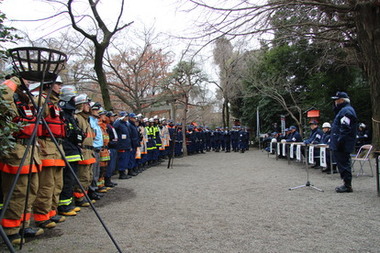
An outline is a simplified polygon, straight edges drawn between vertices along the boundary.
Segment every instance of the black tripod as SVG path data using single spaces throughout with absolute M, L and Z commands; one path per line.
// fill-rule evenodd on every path
M 301 188 L 308 187 L 312 189 L 314 189 L 318 191 L 323 192 L 323 190 L 314 186 L 315 185 L 311 184 L 309 177 L 309 173 L 308 158 L 307 153 L 308 155 L 308 146 L 310 145 L 304 144 L 297 144 L 304 146 L 305 150 L 304 148 L 305 165 L 306 172 L 307 176 L 307 179 L 305 184 L 290 188 L 289 189 L 289 190 L 293 190 Z
M 120 248 L 89 198 L 70 164 L 67 160 L 56 139 L 51 131 L 49 126 L 43 117 L 43 112 L 42 108 L 46 106 L 52 91 L 50 86 L 48 94 L 43 105 L 41 105 L 42 86 L 44 82 L 51 81 L 55 81 L 60 71 L 64 68 L 64 64 L 67 59 L 66 55 L 58 51 L 50 49 L 33 47 L 25 47 L 21 48 L 10 49 L 8 52 L 12 58 L 12 62 L 20 80 L 23 91 L 27 94 L 35 109 L 37 114 L 36 122 L 41 122 L 46 128 L 52 140 L 59 151 L 60 154 L 86 198 L 108 235 L 119 252 L 122 252 Z M 5 211 L 8 207 L 13 193 L 20 175 L 21 169 L 25 162 L 28 153 L 30 149 L 32 154 L 30 163 L 28 183 L 26 192 L 24 216 L 28 205 L 28 198 L 30 190 L 31 170 L 33 162 L 33 155 L 35 151 L 38 124 L 36 124 L 31 137 L 28 142 L 16 175 L 3 206 L 0 216 L 0 220 L 4 218 Z M 32 95 L 22 79 L 41 82 L 37 105 L 35 102 Z M 9 240 L 2 227 L 0 227 L 0 234 L 7 246 L 10 252 L 15 252 L 13 246 Z M 20 248 L 21 250 L 24 235 L 22 233 Z M 25 223 L 23 223 L 22 231 L 24 229 Z

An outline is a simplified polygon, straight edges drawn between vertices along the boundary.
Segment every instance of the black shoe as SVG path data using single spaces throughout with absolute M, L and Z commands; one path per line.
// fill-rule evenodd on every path
M 89 207 L 90 205 L 90 203 L 85 199 L 81 200 L 83 201 L 75 201 L 75 205 L 81 207 Z
M 346 193 L 353 192 L 353 190 L 351 186 L 341 185 L 343 186 L 336 187 L 335 189 L 337 193 Z
M 65 221 L 66 219 L 64 216 L 56 215 L 52 217 L 51 216 L 50 220 L 56 223 L 60 223 Z
M 112 183 L 111 178 L 105 178 L 105 186 L 107 187 L 111 187 L 112 188 L 116 186 L 118 184 L 113 182 Z
M 328 173 L 330 170 L 331 172 L 330 168 L 326 168 L 321 171 L 324 173 Z
M 131 178 L 131 176 L 126 174 L 125 171 L 119 171 L 119 179 L 127 179 Z
M 100 200 L 101 198 L 101 197 L 98 193 L 94 192 L 89 192 L 88 195 L 90 199 L 95 200 Z
M 25 230 L 20 229 L 19 233 L 21 236 L 23 232 L 25 238 L 34 237 L 38 236 L 44 233 L 44 230 L 41 228 L 37 228 L 29 227 L 27 228 L 23 229 Z
M 43 228 L 52 228 L 56 227 L 56 223 L 53 221 L 49 219 L 49 220 L 42 221 L 36 222 L 35 222 L 38 227 Z
M 7 235 L 8 238 L 11 243 L 11 244 L 15 245 L 19 245 L 22 243 L 20 242 L 25 243 L 25 240 L 21 241 L 21 236 L 18 234 L 13 234 L 11 235 Z
M 339 172 L 337 170 L 333 170 L 331 173 L 331 170 L 329 170 L 325 173 L 330 174 L 335 174 Z
M 131 170 L 129 170 L 128 173 L 129 176 L 137 176 L 138 174 Z

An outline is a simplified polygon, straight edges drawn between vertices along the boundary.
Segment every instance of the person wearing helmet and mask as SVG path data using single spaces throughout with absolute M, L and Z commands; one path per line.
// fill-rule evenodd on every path
M 329 122 L 325 122 L 324 124 L 323 122 L 322 129 L 323 133 L 322 135 L 321 142 L 322 144 L 326 144 L 329 145 L 330 143 L 331 128 L 331 124 Z
M 77 120 L 79 126 L 83 131 L 86 137 L 82 144 L 82 155 L 83 159 L 78 162 L 78 178 L 81 184 L 85 191 L 84 193 L 77 184 L 74 188 L 74 193 L 75 205 L 81 207 L 86 207 L 90 206 L 90 204 L 85 197 L 85 195 L 88 191 L 89 187 L 91 184 L 93 177 L 92 167 L 96 160 L 93 153 L 93 143 L 95 136 L 95 134 L 90 124 L 89 119 L 91 113 L 90 102 L 91 101 L 86 94 L 80 94 L 74 98 L 76 108 L 75 112 L 75 116 Z M 95 199 L 91 202 L 95 203 Z
M 33 204 L 33 214 L 36 225 L 42 228 L 54 228 L 56 224 L 65 221 L 65 217 L 58 215 L 59 198 L 63 185 L 63 169 L 66 165 L 60 153 L 59 149 L 63 149 L 61 142 L 65 137 L 65 126 L 62 111 L 58 106 L 60 89 L 62 85 L 62 79 L 58 76 L 56 80 L 49 82 L 42 83 L 42 94 L 36 101 L 41 97 L 41 105 L 47 104 L 42 109 L 45 120 L 49 127 L 51 132 L 59 144 L 57 148 L 48 129 L 43 124 L 42 129 L 42 133 L 38 140 L 41 162 L 42 160 L 42 170 L 39 174 L 39 187 L 36 199 Z
M 36 125 L 36 112 L 31 106 L 31 102 L 28 96 L 25 95 L 24 91 L 27 87 L 23 86 L 19 78 L 10 73 L 6 80 L 0 85 L 5 90 L 2 94 L 2 99 L 10 104 L 10 109 L 2 114 L 9 116 L 13 122 L 24 124 L 23 128 L 13 134 L 15 141 L 15 146 L 9 149 L 9 152 L 1 152 L 0 157 L 1 184 L 2 186 L 3 200 L 7 199 L 10 193 L 10 189 L 17 175 L 17 172 L 27 148 L 27 145 Z M 9 204 L 1 221 L 2 228 L 12 244 L 22 244 L 20 233 L 23 232 L 25 237 L 37 236 L 45 232 L 40 228 L 34 228 L 30 226 L 30 220 L 32 207 L 38 187 L 38 173 L 41 169 L 41 162 L 39 154 L 36 150 L 33 155 L 30 148 L 24 163 L 21 169 L 16 186 L 11 196 Z M 29 195 L 27 193 L 28 182 L 30 182 Z M 20 231 L 24 222 L 25 231 Z M 27 196 L 29 205 L 25 206 Z M 29 85 L 27 81 L 24 81 L 25 86 Z M 29 175 L 30 169 L 32 173 Z
M 369 144 L 371 143 L 370 138 L 369 131 L 368 131 L 366 126 L 364 123 L 360 123 L 359 126 L 356 138 L 356 150 L 358 150 L 362 145 Z
M 323 134 L 321 140 L 321 144 L 325 144 L 330 145 L 331 131 L 331 125 L 329 122 L 325 122 L 324 124 L 323 122 L 322 128 Z M 326 157 L 327 167 L 321 171 L 328 174 L 335 173 L 337 173 L 336 167 L 336 163 L 333 159 L 333 169 L 332 173 L 330 168 L 331 164 L 331 158 L 333 158 L 335 157 L 331 157 L 331 156 L 330 152 L 326 152 Z
M 66 159 L 69 163 L 75 174 L 77 174 L 78 162 L 82 160 L 82 153 L 80 147 L 85 138 L 83 131 L 78 125 L 78 123 L 74 116 L 75 109 L 75 97 L 77 93 L 75 86 L 71 85 L 67 85 L 62 87 L 60 94 L 60 99 L 59 106 L 61 107 L 65 121 L 66 133 L 66 138 L 63 139 L 62 144 Z M 80 211 L 80 207 L 76 207 L 72 201 L 73 192 L 76 181 L 75 180 L 74 175 L 68 166 L 66 166 L 63 171 L 63 186 L 59 201 L 58 212 L 60 215 L 69 216 L 75 216 Z
M 342 186 L 336 187 L 336 192 L 340 193 L 353 192 L 352 183 L 352 177 L 351 160 L 350 153 L 354 151 L 357 131 L 357 118 L 356 113 L 354 109 L 350 104 L 350 100 L 346 92 L 337 92 L 335 96 L 331 97 L 334 101 L 335 106 L 334 110 L 335 116 L 332 126 L 331 131 L 331 138 L 330 147 L 333 152 L 341 178 L 344 183 Z

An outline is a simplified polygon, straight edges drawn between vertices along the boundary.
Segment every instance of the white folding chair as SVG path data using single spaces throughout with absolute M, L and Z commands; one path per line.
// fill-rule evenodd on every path
M 365 145 L 361 146 L 356 155 L 352 159 L 352 171 L 354 171 L 354 165 L 356 161 L 358 161 L 360 165 L 360 169 L 358 173 L 357 172 L 357 176 L 365 174 L 363 168 L 363 164 L 364 166 L 365 162 L 368 162 L 371 170 L 371 175 L 373 178 L 373 170 L 370 157 L 371 149 L 372 151 L 373 146 L 368 144 L 369 145 Z

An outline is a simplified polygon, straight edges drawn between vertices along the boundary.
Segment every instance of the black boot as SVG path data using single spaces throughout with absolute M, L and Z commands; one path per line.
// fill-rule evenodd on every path
M 114 187 L 118 184 L 113 182 L 112 183 L 111 178 L 107 177 L 105 177 L 105 178 L 105 186 L 108 187 Z
M 344 180 L 344 185 L 340 186 L 341 187 L 336 187 L 336 192 L 341 193 L 349 192 L 353 192 L 352 186 L 351 184 L 351 180 Z
M 131 176 L 137 176 L 137 172 L 136 174 L 133 169 L 128 169 L 128 175 Z
M 126 172 L 124 171 L 119 171 L 119 179 L 127 179 L 131 178 L 131 176 L 126 174 Z
M 133 167 L 133 171 L 137 174 L 140 174 L 140 171 L 138 166 L 134 168 Z

